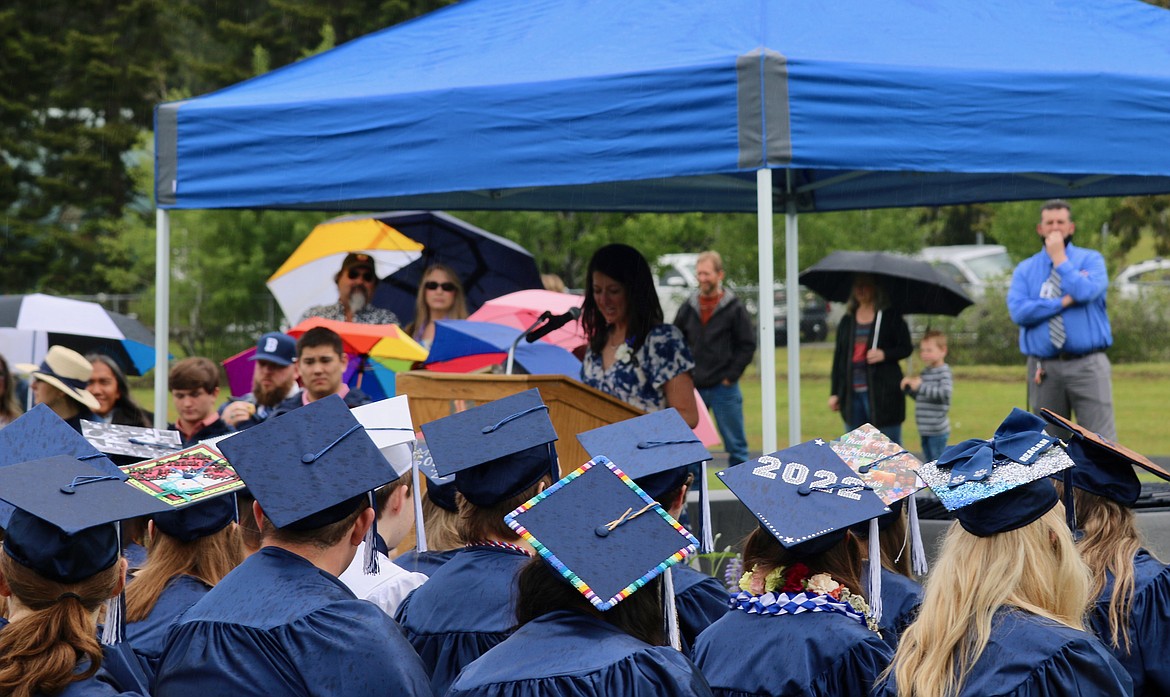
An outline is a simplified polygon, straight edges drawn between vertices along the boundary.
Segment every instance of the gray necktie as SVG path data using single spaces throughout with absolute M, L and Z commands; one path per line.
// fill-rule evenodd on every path
M 1066 333 L 1062 314 L 1058 313 L 1051 318 L 1048 322 L 1050 334 L 1050 339 L 1053 345 L 1058 351 L 1062 349 L 1066 339 Z M 1061 281 L 1059 273 L 1054 266 L 1051 272 L 1048 281 L 1051 297 L 1059 298 L 1062 296 L 1061 289 Z

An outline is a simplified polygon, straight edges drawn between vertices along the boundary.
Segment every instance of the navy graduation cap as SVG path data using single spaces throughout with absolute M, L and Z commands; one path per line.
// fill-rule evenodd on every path
M 628 477 L 604 457 L 596 457 L 507 515 L 504 521 L 540 553 L 544 560 L 563 576 L 599 610 L 608 610 L 669 568 L 695 552 L 698 541 Z
M 332 395 L 247 429 L 219 442 L 217 446 L 239 474 L 247 487 L 276 527 L 297 530 L 311 530 L 339 521 L 356 511 L 372 490 L 397 478 L 394 471 L 339 396 Z
M 237 498 L 233 495 L 223 495 L 207 499 L 202 499 L 183 508 L 155 514 L 151 518 L 157 528 L 164 533 L 184 542 L 189 542 L 206 537 L 218 532 L 237 520 Z
M 500 503 L 530 488 L 546 475 L 557 478 L 558 466 L 554 442 L 558 438 L 538 390 L 529 389 L 423 425 L 422 430 L 438 473 L 443 476 L 455 474 L 455 487 L 473 505 L 486 507 Z
M 5 550 L 14 560 L 47 578 L 62 583 L 76 583 L 108 568 L 120 558 L 121 551 L 115 521 L 170 510 L 170 505 L 134 489 L 117 477 L 70 456 L 56 456 L 0 467 L 0 498 L 15 508 L 8 523 L 3 544 Z
M 103 473 L 125 481 L 126 475 L 109 459 L 47 406 L 40 403 L 0 430 L 0 468 L 33 460 L 62 455 L 87 463 Z M 14 508 L 4 502 L 0 507 L 0 527 L 6 527 Z
M 426 495 L 435 505 L 449 512 L 458 512 L 455 492 L 454 475 L 440 476 L 429 451 L 424 442 L 417 455 L 419 472 L 427 479 L 427 486 Z
M 577 435 L 578 440 L 592 458 L 602 454 L 638 483 L 652 498 L 659 499 L 682 485 L 688 473 L 688 467 L 711 459 L 711 454 L 675 409 L 671 408 L 607 425 Z
M 955 515 L 961 526 L 972 535 L 984 537 L 1021 528 L 1037 520 L 1055 506 L 1059 500 L 1055 487 L 1049 479 L 1039 479 L 1029 481 L 1015 482 L 1008 488 L 956 510 Z
M 791 548 L 889 512 L 885 504 L 833 450 L 825 440 L 816 439 L 737 465 L 718 473 L 719 477 L 784 547 Z
M 1074 487 L 1109 499 L 1126 506 L 1132 506 L 1141 495 L 1141 483 L 1134 470 L 1135 465 L 1164 479 L 1170 480 L 1170 472 L 1147 458 L 1123 445 L 1111 441 L 1047 409 L 1042 409 L 1042 414 L 1047 421 L 1073 432 L 1066 449 L 1075 466 L 1068 473 Z

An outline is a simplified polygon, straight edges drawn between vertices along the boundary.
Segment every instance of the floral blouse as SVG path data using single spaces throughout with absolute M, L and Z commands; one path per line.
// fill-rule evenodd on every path
M 603 369 L 602 356 L 586 350 L 582 365 L 582 382 L 648 412 L 666 408 L 664 385 L 678 375 L 693 370 L 695 364 L 681 331 L 673 325 L 662 324 L 651 329 L 642 347 L 635 352 L 627 345 L 619 346 L 615 360 L 607 372 Z

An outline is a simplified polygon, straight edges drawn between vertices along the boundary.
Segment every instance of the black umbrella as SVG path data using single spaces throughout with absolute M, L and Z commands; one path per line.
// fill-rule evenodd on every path
M 857 251 L 838 251 L 830 254 L 800 274 L 800 283 L 832 301 L 845 302 L 851 297 L 854 275 L 861 273 L 871 274 L 888 295 L 891 308 L 905 314 L 941 314 L 955 316 L 973 302 L 954 280 L 939 273 L 927 262 L 889 253 Z
M 473 312 L 486 301 L 515 291 L 542 288 L 540 274 L 532 254 L 518 244 L 476 227 L 451 215 L 435 211 L 415 211 L 371 215 L 424 246 L 421 258 L 382 279 L 375 292 L 373 304 L 392 310 L 404 325 L 413 319 L 418 286 L 426 267 L 441 262 L 455 270 L 465 290 L 468 313 Z

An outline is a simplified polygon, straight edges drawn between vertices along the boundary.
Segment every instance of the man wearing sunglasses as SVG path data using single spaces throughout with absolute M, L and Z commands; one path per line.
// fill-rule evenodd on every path
M 367 324 L 398 324 L 399 320 L 393 312 L 370 304 L 378 282 L 373 259 L 367 254 L 359 252 L 351 252 L 345 257 L 341 269 L 334 278 L 338 288 L 339 299 L 336 304 L 311 307 L 302 316 L 301 321 L 310 317 L 321 317 L 326 319 Z

